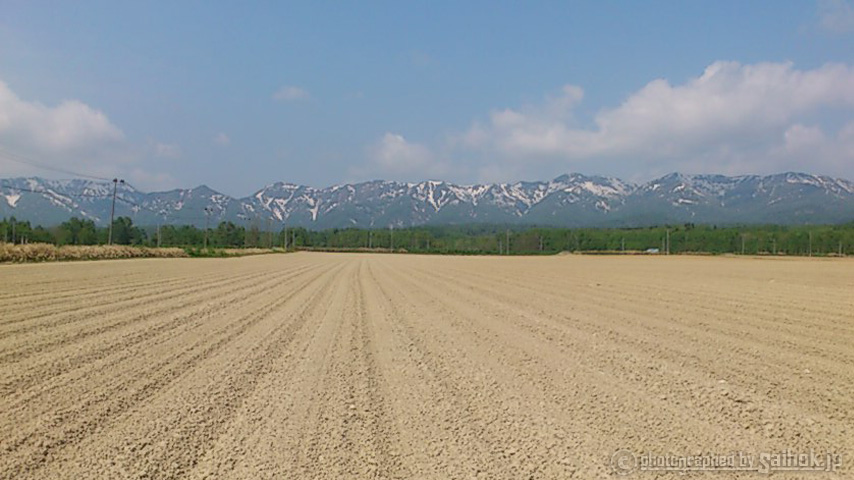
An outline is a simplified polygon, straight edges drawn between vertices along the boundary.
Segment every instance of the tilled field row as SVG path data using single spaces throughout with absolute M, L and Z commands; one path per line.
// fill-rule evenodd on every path
M 224 259 L 165 259 L 0 266 L 0 479 L 91 478 L 612 478 L 615 452 L 683 455 L 778 452 L 854 453 L 854 264 L 849 261 L 667 257 L 582 257 L 522 258 L 307 253 Z M 726 478 L 754 478 L 751 472 L 728 472 Z M 815 478 L 847 478 L 849 464 L 841 472 Z M 802 473 L 790 471 L 773 478 L 801 478 Z

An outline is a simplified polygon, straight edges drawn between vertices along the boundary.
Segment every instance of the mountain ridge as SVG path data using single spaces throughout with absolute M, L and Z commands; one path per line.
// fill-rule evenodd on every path
M 464 185 L 438 180 L 403 182 L 378 180 L 339 184 L 321 188 L 276 181 L 243 198 L 233 198 L 204 185 L 191 188 L 145 193 L 128 184 L 118 184 L 116 216 L 130 216 L 137 225 L 188 224 L 199 226 L 225 221 L 266 224 L 279 228 L 285 224 L 315 229 L 357 227 L 379 228 L 439 224 L 486 223 L 586 227 L 639 227 L 669 223 L 733 224 L 738 223 L 775 223 L 786 224 L 854 222 L 854 182 L 840 178 L 796 172 L 765 175 L 686 174 L 676 172 L 642 183 L 627 182 L 615 177 L 567 173 L 550 180 Z M 51 180 L 35 177 L 0 179 L 0 216 L 12 216 L 46 226 L 58 224 L 74 216 L 92 220 L 103 226 L 109 220 L 113 183 L 81 179 Z

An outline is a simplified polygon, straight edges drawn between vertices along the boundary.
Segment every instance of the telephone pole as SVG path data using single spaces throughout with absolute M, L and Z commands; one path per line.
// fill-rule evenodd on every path
M 393 251 L 394 249 L 394 239 L 393 235 L 394 231 L 393 225 L 391 225 L 390 228 L 390 250 Z
M 204 245 L 204 249 L 207 250 L 208 246 L 209 223 L 209 219 L 210 215 L 212 212 L 212 208 L 210 207 L 206 207 L 204 208 L 205 212 L 205 228 Z
M 112 245 L 113 224 L 115 211 L 115 207 L 117 192 L 117 186 L 119 183 L 123 184 L 126 182 L 122 179 L 114 178 L 113 181 L 114 185 L 114 189 L 112 199 L 110 220 L 108 238 L 108 245 Z
M 666 255 L 669 255 L 670 253 L 670 231 L 668 228 L 666 231 Z

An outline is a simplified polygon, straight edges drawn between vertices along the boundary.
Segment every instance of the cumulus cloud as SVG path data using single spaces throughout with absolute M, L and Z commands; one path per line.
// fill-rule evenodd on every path
M 845 0 L 820 0 L 818 3 L 818 10 L 819 24 L 821 28 L 829 32 L 840 34 L 854 32 L 854 4 Z
M 48 106 L 38 102 L 29 102 L 18 97 L 4 82 L 0 81 L 0 142 L 6 151 L 44 166 L 68 170 L 75 170 L 99 176 L 108 176 L 113 174 L 121 163 L 130 161 L 124 134 L 104 113 L 76 100 L 66 100 L 55 106 Z M 46 171 L 6 160 L 0 159 L 6 175 L 47 175 Z
M 461 147 L 487 152 L 507 165 L 517 161 L 550 161 L 568 165 L 598 160 L 607 160 L 657 172 L 672 170 L 719 171 L 730 173 L 751 169 L 764 171 L 777 170 L 783 151 L 795 156 L 795 145 L 840 143 L 843 133 L 827 135 L 819 125 L 805 126 L 803 119 L 831 110 L 854 111 L 854 68 L 839 64 L 830 64 L 811 70 L 798 70 L 790 63 L 764 63 L 745 65 L 734 62 L 714 62 L 702 74 L 680 85 L 673 85 L 665 79 L 654 80 L 632 94 L 620 106 L 600 110 L 588 125 L 580 126 L 574 116 L 575 109 L 584 96 L 580 87 L 568 85 L 557 95 L 546 98 L 540 105 L 493 111 L 485 122 L 476 122 L 457 139 Z M 817 162 L 837 174 L 852 166 L 852 158 L 844 148 L 827 146 L 824 157 L 801 158 L 801 169 L 808 169 Z
M 386 132 L 382 138 L 368 149 L 369 163 L 364 166 L 351 169 L 351 174 L 360 177 L 376 176 L 389 179 L 408 180 L 421 180 L 425 178 L 438 178 L 448 172 L 448 165 L 426 146 L 421 144 L 408 141 L 401 134 Z
M 768 155 L 773 163 L 781 170 L 802 170 L 835 173 L 851 180 L 854 169 L 854 120 L 842 126 L 835 134 L 829 133 L 815 125 L 795 124 L 785 130 L 780 144 L 771 149 Z
M 272 98 L 277 101 L 287 102 L 310 99 L 310 93 L 301 87 L 286 85 L 281 87 L 274 93 Z
M 226 134 L 222 132 L 221 132 L 214 136 L 213 140 L 214 144 L 221 146 L 227 146 L 229 145 L 231 141 L 230 137 Z
M 0 138 L 4 143 L 23 145 L 45 152 L 58 152 L 81 151 L 89 149 L 96 144 L 113 144 L 124 139 L 124 133 L 111 123 L 105 114 L 77 100 L 67 100 L 54 107 L 49 107 L 36 102 L 27 102 L 19 98 L 4 82 L 0 81 Z
M 171 181 L 169 176 L 153 172 L 145 173 L 138 164 L 139 158 L 151 155 L 165 157 L 180 155 L 180 147 L 163 143 L 147 143 L 134 148 L 127 140 L 122 130 L 111 122 L 106 114 L 78 100 L 65 100 L 54 106 L 25 100 L 17 96 L 6 83 L 0 81 L 0 167 L 4 176 L 20 176 L 67 177 L 73 172 L 102 177 L 126 176 L 129 181 L 140 180 L 136 185 L 142 188 L 160 186 L 160 181 Z

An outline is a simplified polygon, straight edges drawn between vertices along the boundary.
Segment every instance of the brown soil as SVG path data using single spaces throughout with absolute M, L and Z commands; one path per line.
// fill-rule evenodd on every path
M 227 259 L 166 259 L 0 266 L 0 479 L 169 478 L 420 478 L 611 478 L 613 453 L 619 450 L 679 455 L 809 451 L 854 454 L 854 264 L 851 260 L 569 256 L 524 258 L 304 253 Z M 849 478 L 850 463 L 839 473 L 808 478 Z M 728 473 L 725 478 L 757 478 L 753 473 Z M 630 478 L 661 478 L 637 471 Z M 772 478 L 803 478 L 790 472 Z

